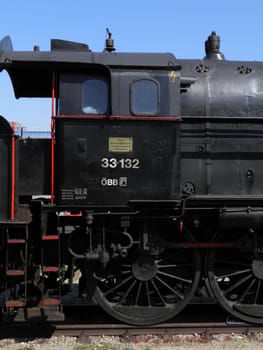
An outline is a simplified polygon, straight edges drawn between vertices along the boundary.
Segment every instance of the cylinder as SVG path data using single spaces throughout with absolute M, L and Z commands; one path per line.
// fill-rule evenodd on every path
M 248 210 L 233 209 L 229 209 L 229 210 L 222 212 L 219 219 L 219 225 L 221 229 L 242 229 L 247 230 L 249 229 L 260 230 L 262 229 L 263 221 L 263 211 L 259 210 L 254 210 L 246 209 Z

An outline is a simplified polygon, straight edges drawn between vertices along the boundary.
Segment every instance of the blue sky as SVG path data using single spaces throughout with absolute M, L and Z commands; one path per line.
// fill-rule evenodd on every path
M 49 50 L 51 37 L 87 43 L 93 51 L 102 51 L 104 47 L 105 36 L 105 28 L 109 28 L 112 33 L 117 51 L 130 52 L 173 52 L 177 58 L 202 58 L 204 54 L 204 42 L 213 29 L 221 38 L 221 50 L 228 60 L 263 60 L 263 0 L 257 0 L 154 0 L 99 0 L 95 1 L 85 0 L 47 0 L 43 1 L 31 0 L 13 0 L 9 1 L 1 1 L 1 17 L 0 38 L 10 35 L 15 50 L 32 50 L 34 45 L 39 45 L 42 51 Z M 30 129 L 49 129 L 51 108 L 49 101 L 34 101 L 30 99 L 15 99 L 9 79 L 6 73 L 0 73 L 0 114 L 4 116 L 9 120 L 13 120 Z

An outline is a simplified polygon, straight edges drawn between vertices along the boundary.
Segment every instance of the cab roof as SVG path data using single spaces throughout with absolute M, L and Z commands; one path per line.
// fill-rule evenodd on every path
M 173 70 L 180 70 L 181 68 L 173 54 L 167 53 L 129 53 L 109 52 L 105 51 L 100 53 L 90 51 L 87 45 L 55 39 L 51 40 L 51 51 L 41 51 L 37 48 L 33 51 L 13 51 L 11 43 L 5 37 L 0 43 L 0 71 L 5 70 L 7 71 L 11 79 L 16 97 L 51 97 L 52 89 L 52 80 L 53 72 L 67 71 L 72 73 L 78 71 L 83 71 L 88 70 L 95 65 L 110 69 L 111 70 L 120 69 Z

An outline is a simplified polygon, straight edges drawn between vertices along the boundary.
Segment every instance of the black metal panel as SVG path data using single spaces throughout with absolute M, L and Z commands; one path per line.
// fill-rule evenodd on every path
M 29 139 L 21 139 L 19 147 L 20 150 L 19 155 L 19 195 L 22 196 L 41 195 L 46 194 L 44 195 L 50 194 L 51 185 L 50 184 L 51 173 L 50 168 L 51 163 L 50 156 L 50 139 Z
M 185 194 L 202 194 L 231 196 L 242 195 L 263 195 L 263 185 L 262 181 L 263 173 L 263 127 L 259 120 L 250 120 L 250 124 L 246 119 L 240 118 L 233 119 L 231 118 L 223 119 L 213 118 L 184 118 L 181 127 L 181 187 Z
M 69 41 L 65 40 L 57 39 L 51 39 L 50 45 L 51 51 L 60 50 L 75 51 L 73 50 L 82 51 L 90 51 L 89 48 L 90 47 L 86 44 Z
M 10 174 L 11 176 L 10 167 L 10 140 L 2 137 L 0 139 L 0 162 L 1 166 L 0 175 L 0 220 L 5 220 L 6 218 L 7 220 L 10 215 L 9 210 L 10 212 L 10 207 L 9 203 L 10 199 Z
M 57 182 L 56 187 L 56 201 L 57 205 L 80 206 L 126 206 L 130 200 L 167 200 L 177 198 L 178 194 L 179 178 L 178 135 L 179 125 L 176 118 L 161 119 L 155 118 L 126 118 L 121 119 L 77 118 L 58 118 L 56 120 L 56 164 L 57 168 L 56 175 Z
M 190 116 L 223 116 L 236 117 L 240 116 L 249 118 L 254 117 L 261 117 L 263 108 L 263 62 L 229 61 L 222 61 L 206 59 L 204 60 L 180 60 L 179 62 L 182 66 L 181 76 L 196 78 L 196 82 L 182 95 L 181 102 L 181 115 Z
M 10 126 L 8 122 L 4 118 L 0 116 L 0 220 L 6 220 L 10 218 L 10 211 L 11 189 L 11 143 L 12 131 Z

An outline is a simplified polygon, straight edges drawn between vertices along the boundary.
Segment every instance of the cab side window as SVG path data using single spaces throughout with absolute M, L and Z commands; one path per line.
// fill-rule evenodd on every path
M 130 110 L 133 115 L 156 115 L 159 111 L 160 102 L 159 89 L 159 84 L 157 81 L 149 79 L 141 79 L 133 82 L 130 86 Z
M 78 71 L 77 73 L 61 73 L 59 77 L 59 94 L 57 104 L 57 113 L 63 115 L 81 115 L 85 114 L 98 115 L 108 115 L 110 111 L 110 85 L 108 75 L 93 71 L 82 73 Z
M 108 97 L 108 85 L 105 80 L 98 78 L 91 78 L 83 82 L 82 91 L 82 112 L 85 114 L 94 114 L 99 115 L 108 114 L 108 104 L 109 106 Z

